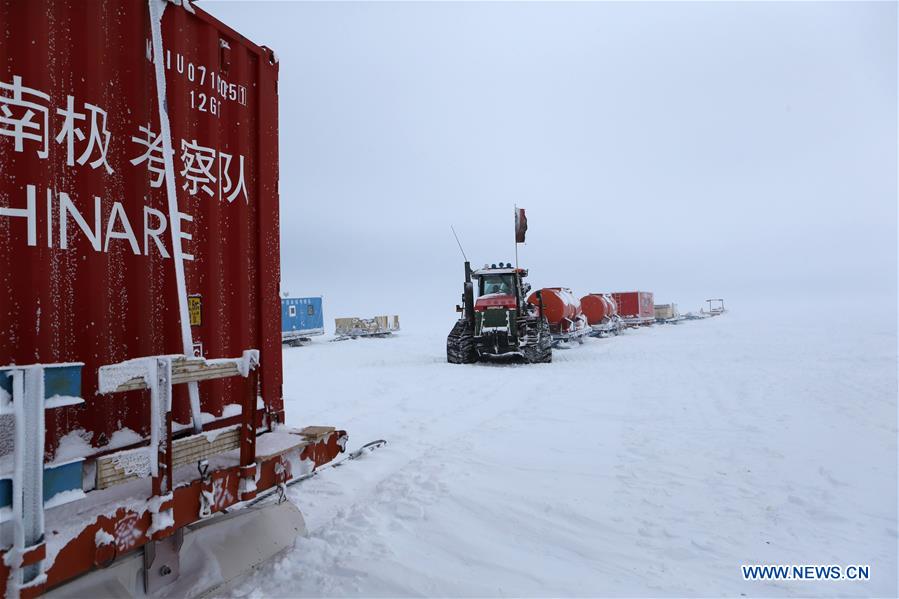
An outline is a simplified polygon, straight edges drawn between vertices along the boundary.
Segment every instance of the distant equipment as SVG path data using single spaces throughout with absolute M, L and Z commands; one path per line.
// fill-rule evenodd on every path
M 295 298 L 284 297 L 281 301 L 281 321 L 282 343 L 287 345 L 298 346 L 310 341 L 310 337 L 324 334 L 322 303 L 322 296 Z
M 725 311 L 724 300 L 720 298 L 715 299 L 707 299 L 706 301 L 710 307 L 706 313 L 710 316 L 717 316 L 723 314 Z
M 676 304 L 672 303 L 667 304 L 658 304 L 654 305 L 654 309 L 656 322 L 670 324 L 676 324 L 685 319 L 679 312 Z
M 355 317 L 341 318 L 335 318 L 335 334 L 338 336 L 332 341 L 337 341 L 362 337 L 384 337 L 392 335 L 395 332 L 400 330 L 399 315 L 383 315 L 367 319 Z

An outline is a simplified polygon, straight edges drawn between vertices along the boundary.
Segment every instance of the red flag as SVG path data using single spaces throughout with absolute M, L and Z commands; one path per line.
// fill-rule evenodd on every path
M 527 229 L 527 219 L 525 213 L 525 209 L 520 209 L 516 208 L 515 213 L 515 239 L 516 243 L 524 243 Z

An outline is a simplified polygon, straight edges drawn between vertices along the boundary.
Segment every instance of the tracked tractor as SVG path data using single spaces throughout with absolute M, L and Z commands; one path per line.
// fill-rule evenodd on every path
M 447 338 L 447 359 L 449 363 L 463 364 L 492 359 L 515 359 L 529 363 L 552 362 L 552 338 L 540 296 L 536 305 L 529 304 L 526 299 L 531 285 L 522 281 L 528 274 L 527 269 L 513 268 L 510 263 L 486 265 L 482 269 L 472 270 L 469 262 L 465 262 L 465 281 L 463 289 L 463 304 L 456 309 L 462 314 Z

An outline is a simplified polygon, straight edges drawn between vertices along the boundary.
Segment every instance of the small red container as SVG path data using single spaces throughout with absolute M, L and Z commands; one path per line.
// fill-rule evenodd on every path
M 616 292 L 611 294 L 617 305 L 619 314 L 623 319 L 638 320 L 654 320 L 654 301 L 652 292 L 636 291 L 630 292 Z

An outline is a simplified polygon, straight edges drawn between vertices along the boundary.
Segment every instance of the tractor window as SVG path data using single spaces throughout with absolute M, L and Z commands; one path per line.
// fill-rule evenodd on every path
M 481 295 L 494 294 L 509 294 L 513 292 L 513 283 L 511 274 L 505 275 L 485 275 L 480 278 L 481 284 Z

